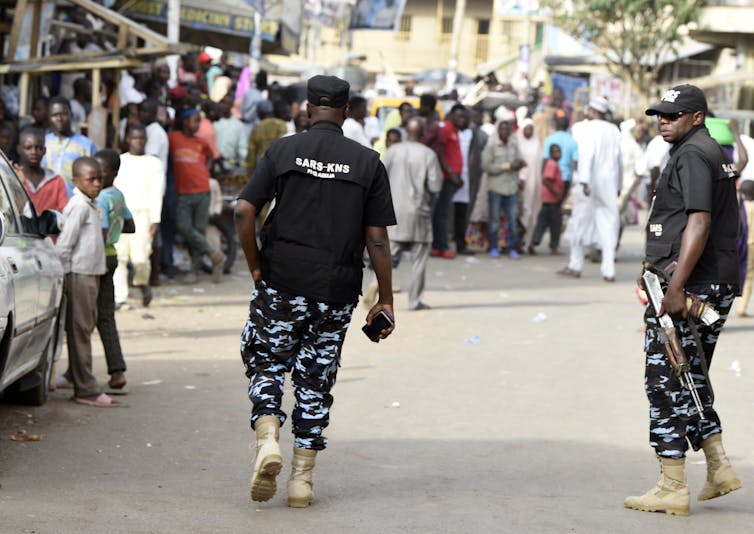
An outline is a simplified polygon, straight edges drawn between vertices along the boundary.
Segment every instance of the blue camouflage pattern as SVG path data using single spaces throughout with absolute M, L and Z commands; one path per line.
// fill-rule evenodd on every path
M 701 419 L 688 389 L 683 387 L 670 364 L 664 350 L 659 333 L 661 330 L 651 303 L 647 307 L 644 318 L 646 328 L 645 341 L 646 362 L 645 373 L 645 389 L 650 405 L 649 441 L 659 457 L 683 458 L 690 445 L 695 450 L 699 450 L 704 439 L 722 431 L 719 417 L 713 407 L 713 400 L 703 368 L 696 342 L 686 320 L 674 320 L 679 339 L 690 363 L 690 373 L 703 406 L 705 420 Z M 700 322 L 695 323 L 702 344 L 708 370 L 710 365 L 718 338 L 730 311 L 735 295 L 734 287 L 726 284 L 710 284 L 700 287 L 691 288 L 690 292 L 698 295 L 701 300 L 711 304 L 720 315 L 720 320 L 709 326 Z
M 322 433 L 329 423 L 329 412 L 334 400 L 330 392 L 336 380 L 342 347 L 355 304 L 333 305 L 278 291 L 261 281 L 256 283 L 251 298 L 249 315 L 241 337 L 241 355 L 249 380 L 248 395 L 252 403 L 251 427 L 260 416 L 276 415 L 283 425 L 287 416 L 281 409 L 285 374 L 290 372 L 295 392 L 295 404 L 291 418 L 296 447 L 322 451 L 328 443 Z

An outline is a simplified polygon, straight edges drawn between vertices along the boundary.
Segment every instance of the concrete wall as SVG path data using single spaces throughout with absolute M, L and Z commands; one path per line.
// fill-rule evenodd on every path
M 366 55 L 365 68 L 373 72 L 383 72 L 386 66 L 398 73 L 409 74 L 432 68 L 447 67 L 450 56 L 451 33 L 442 33 L 442 19 L 447 17 L 453 19 L 456 1 L 428 0 L 408 0 L 404 15 L 411 17 L 411 32 L 399 32 L 358 30 L 353 32 L 351 55 Z M 494 16 L 492 0 L 468 0 L 462 27 L 459 49 L 459 71 L 474 76 L 478 64 L 507 58 L 518 53 L 519 46 L 526 40 L 525 24 L 522 19 L 502 20 Z M 337 30 L 324 29 L 322 35 L 322 45 L 314 54 L 317 62 L 328 65 L 340 62 L 344 56 L 344 50 L 340 45 L 341 36 Z M 478 35 L 478 22 L 481 18 L 489 21 L 489 35 Z M 532 43 L 535 36 L 534 23 L 531 23 L 531 30 L 527 35 Z

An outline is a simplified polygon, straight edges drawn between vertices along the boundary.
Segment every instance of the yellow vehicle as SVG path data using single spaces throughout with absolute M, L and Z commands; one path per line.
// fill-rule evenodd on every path
M 406 97 L 379 97 L 375 99 L 371 106 L 370 115 L 379 118 L 380 126 L 384 125 L 386 119 L 391 111 L 398 109 L 403 102 L 408 102 L 418 111 L 420 104 L 420 98 L 416 96 L 408 96 Z M 444 113 L 442 108 L 438 103 L 435 109 L 438 114 L 439 120 L 443 120 Z

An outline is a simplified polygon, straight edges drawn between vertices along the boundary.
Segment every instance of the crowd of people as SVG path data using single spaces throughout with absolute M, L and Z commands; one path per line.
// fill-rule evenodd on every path
M 745 316 L 754 274 L 754 170 L 748 166 L 753 140 L 739 132 L 737 121 L 726 124 L 731 137 L 716 143 L 703 125 L 709 114 L 703 93 L 692 86 L 675 87 L 647 113 L 655 116 L 666 131 L 654 134 L 655 123 L 640 119 L 614 120 L 609 101 L 593 97 L 580 115 L 559 91 L 519 109 L 469 107 L 456 99 L 440 106 L 436 94 L 423 93 L 416 108 L 407 98 L 381 122 L 368 115 L 369 99 L 351 91 L 347 81 L 318 75 L 308 81 L 306 96 L 285 96 L 268 85 L 266 72 L 237 69 L 202 53 L 183 56 L 175 85 L 170 85 L 168 64 L 158 61 L 146 72 L 122 72 L 117 83 L 123 118 L 99 146 L 88 136 L 92 83 L 85 75 L 44 85 L 49 94 L 35 99 L 31 119 L 20 119 L 6 101 L 0 101 L 0 148 L 12 161 L 37 211 L 61 211 L 65 222 L 56 243 L 65 274 L 68 368 L 51 383 L 52 388 L 72 387 L 74 401 L 88 406 L 120 407 L 113 394 L 124 392 L 126 373 L 114 312 L 127 303 L 130 285 L 139 289 L 142 307 L 152 303 L 152 287 L 176 279 L 194 285 L 205 272 L 220 283 L 227 257 L 217 242 L 207 237 L 209 215 L 215 213 L 221 182 L 246 184 L 238 196 L 234 219 L 254 287 L 240 350 L 249 381 L 256 454 L 250 495 L 255 502 L 272 499 L 282 464 L 279 440 L 284 374 L 292 371 L 297 400 L 291 418 L 296 441 L 289 484 L 289 506 L 308 507 L 313 500 L 312 472 L 317 454 L 324 448 L 340 351 L 362 286 L 362 261 L 365 249 L 376 280 L 366 289 L 367 325 L 382 316 L 386 325 L 376 339 L 390 336 L 395 323 L 391 269 L 408 253 L 412 262 L 408 309 L 418 311 L 431 307 L 424 300 L 426 269 L 430 257 L 450 262 L 460 255 L 485 254 L 493 261 L 518 261 L 538 253 L 547 232 L 550 255 L 561 254 L 561 230 L 567 215 L 568 264 L 556 272 L 570 278 L 580 278 L 588 255 L 598 255 L 604 282 L 615 282 L 615 254 L 625 225 L 639 224 L 639 208 L 657 199 L 647 225 L 647 271 L 661 264 L 670 280 L 660 309 L 646 308 L 647 394 L 651 405 L 650 433 L 663 470 L 658 486 L 643 495 L 626 498 L 626 508 L 688 514 L 688 491 L 683 470 L 687 441 L 705 451 L 709 472 L 700 500 L 719 497 L 741 486 L 723 450 L 719 419 L 705 377 L 699 390 L 707 405 L 705 415 L 673 381 L 657 319 L 667 311 L 678 323 L 695 377 L 706 375 L 705 352 L 710 356 L 739 286 L 744 293 L 738 309 Z M 685 288 L 689 282 L 701 300 L 711 302 L 722 318 L 708 329 L 700 326 L 701 335 L 687 333 Z M 93 376 L 91 335 L 98 328 L 107 359 L 109 394 Z M 175 245 L 181 239 L 191 259 L 183 272 L 176 265 Z M 114 79 L 105 81 L 103 102 L 112 114 Z M 748 250 L 748 264 L 735 267 L 747 254 L 733 250 L 733 234 L 740 250 Z M 94 44 L 76 36 L 80 51 Z
M 414 247 L 410 309 L 426 309 L 422 294 L 427 256 L 450 260 L 460 255 L 487 253 L 494 259 L 504 254 L 514 261 L 537 253 L 545 235 L 549 233 L 548 250 L 553 256 L 561 253 L 561 229 L 569 246 L 568 264 L 556 273 L 579 279 L 587 256 L 600 263 L 601 277 L 607 282 L 615 282 L 615 255 L 624 226 L 639 224 L 639 209 L 649 207 L 655 183 L 669 158 L 670 144 L 661 139 L 655 122 L 643 118 L 616 121 L 605 98 L 592 98 L 580 119 L 558 89 L 550 96 L 523 108 L 486 110 L 453 103 L 441 121 L 437 98 L 431 94 L 422 94 L 418 110 L 407 101 L 389 115 L 379 136 L 366 113 L 367 100 L 359 95 L 351 97 L 349 117 L 342 126 L 345 136 L 381 152 L 390 177 L 396 209 L 404 210 L 391 234 L 400 243 L 410 234 L 412 243 L 428 243 L 428 247 Z M 744 181 L 754 179 L 754 168 L 748 167 L 747 148 L 754 149 L 754 139 L 739 132 L 736 121 L 730 121 L 733 143 L 728 148 Z M 419 142 L 432 151 L 435 157 L 425 160 L 417 148 Z M 375 285 L 366 290 L 365 304 L 373 302 Z M 419 122 L 411 129 L 422 132 L 419 137 L 409 134 L 408 127 L 417 118 Z M 406 246 L 395 245 L 396 263 Z M 739 311 L 745 315 L 748 298 L 742 299 Z
M 561 254 L 561 233 L 570 246 L 568 262 L 559 275 L 580 278 L 586 256 L 599 258 L 603 280 L 615 281 L 614 260 L 623 226 L 639 223 L 638 208 L 648 206 L 653 184 L 668 158 L 669 146 L 654 130 L 655 123 L 642 119 L 614 120 L 607 100 L 592 98 L 581 117 L 557 87 L 550 94 L 513 111 L 503 107 L 493 110 L 441 102 L 432 94 L 422 94 L 417 108 L 408 100 L 389 113 L 382 124 L 368 113 L 370 100 L 352 92 L 343 135 L 379 152 L 391 171 L 395 200 L 407 210 L 392 233 L 413 236 L 407 243 L 427 243 L 427 247 L 414 247 L 412 309 L 426 309 L 421 290 L 428 256 L 451 260 L 458 255 L 481 253 L 518 260 L 523 256 L 537 254 L 548 232 L 547 248 L 552 255 Z M 123 114 L 118 131 L 120 142 L 108 141 L 111 146 L 120 146 L 125 164 L 115 185 L 124 191 L 127 205 L 137 212 L 139 230 L 115 245 L 119 262 L 114 275 L 116 307 L 126 303 L 128 265 L 134 272 L 133 285 L 141 288 L 144 305 L 151 301 L 151 286 L 175 278 L 194 284 L 205 270 L 219 281 L 226 259 L 218 241 L 206 237 L 209 216 L 217 213 L 220 188 L 215 178 L 234 177 L 237 188 L 253 175 L 258 162 L 274 140 L 307 130 L 306 99 L 291 97 L 269 85 L 266 72 L 235 68 L 204 53 L 183 55 L 176 85 L 170 88 L 168 64 L 158 60 L 149 71 L 123 72 L 118 85 Z M 23 167 L 21 141 L 30 135 L 15 135 L 15 130 L 43 132 L 45 154 L 39 167 L 47 174 L 31 177 L 26 188 L 41 202 L 37 208 L 62 210 L 66 202 L 55 176 L 61 177 L 68 196 L 72 195 L 72 163 L 77 157 L 94 155 L 98 147 L 86 136 L 92 84 L 85 76 L 71 80 L 71 97 L 36 98 L 28 124 L 13 117 L 5 103 L 0 108 L 0 148 Z M 746 166 L 747 147 L 754 150 L 752 137 L 740 134 L 732 122 L 734 156 L 746 180 L 754 171 Z M 175 236 L 186 244 L 191 259 L 186 273 L 175 268 Z M 435 153 L 420 170 L 415 168 L 416 142 Z M 411 245 L 396 248 L 396 264 Z M 366 304 L 373 295 L 373 286 L 366 290 Z M 416 118 L 412 131 L 420 137 L 409 135 L 408 126 Z M 433 177 L 440 175 L 438 191 Z M 569 220 L 563 235 L 564 215 Z
M 469 107 L 457 101 L 442 103 L 433 93 L 422 94 L 416 109 L 409 98 L 389 113 L 382 124 L 369 113 L 370 99 L 351 91 L 342 129 L 344 136 L 378 152 L 388 173 L 398 225 L 389 228 L 394 266 L 407 254 L 412 259 L 409 309 L 429 309 L 424 299 L 425 272 L 429 257 L 451 261 L 459 255 L 486 254 L 495 259 L 505 256 L 514 261 L 539 253 L 546 233 L 549 254 L 561 255 L 561 232 L 570 245 L 568 263 L 557 274 L 579 279 L 587 256 L 600 258 L 602 279 L 615 282 L 615 255 L 624 226 L 639 223 L 639 207 L 648 207 L 655 183 L 669 157 L 670 145 L 654 131 L 655 123 L 642 119 L 614 120 L 608 100 L 593 97 L 581 116 L 556 87 L 551 94 L 518 109 Z M 267 72 L 235 68 L 204 53 L 183 55 L 176 85 L 170 87 L 168 65 L 160 59 L 148 68 L 121 74 L 118 84 L 123 119 L 107 133 L 107 144 L 120 150 L 101 150 L 87 135 L 87 118 L 91 110 L 91 81 L 84 75 L 45 84 L 45 95 L 34 99 L 30 117 L 19 117 L 11 105 L 0 99 L 0 148 L 14 163 L 37 210 L 52 209 L 65 214 L 70 200 L 76 197 L 76 162 L 89 161 L 89 166 L 98 166 L 103 184 L 98 199 L 105 239 L 105 270 L 102 275 L 99 329 L 108 348 L 111 386 L 124 383 L 125 364 L 119 347 L 113 311 L 127 304 L 130 286 L 138 289 L 144 308 L 152 302 L 152 287 L 171 281 L 196 284 L 206 272 L 219 283 L 227 259 L 218 240 L 207 236 L 209 216 L 219 213 L 220 181 L 241 186 L 250 179 L 273 141 L 309 130 L 310 122 L 306 99 L 288 95 L 268 83 Z M 729 149 L 744 183 L 754 180 L 754 166 L 747 166 L 754 140 L 738 131 L 736 121 L 731 121 L 732 143 Z M 745 277 L 738 313 L 745 316 L 752 289 L 752 265 Z M 743 213 L 753 217 L 751 183 L 741 187 Z M 112 114 L 114 80 L 104 77 L 103 102 Z M 176 242 L 184 244 L 190 258 L 182 271 L 176 264 Z M 377 296 L 374 281 L 365 291 L 364 304 L 370 308 Z M 59 383 L 74 380 L 68 372 Z M 70 83 L 70 97 L 63 82 Z

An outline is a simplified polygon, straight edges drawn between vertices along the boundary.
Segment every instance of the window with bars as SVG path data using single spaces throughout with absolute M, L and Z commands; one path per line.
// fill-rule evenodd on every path
M 396 40 L 403 41 L 409 41 L 411 33 L 412 27 L 412 16 L 403 14 L 401 18 L 399 25 L 398 30 L 395 35 Z
M 403 32 L 410 33 L 412 29 L 412 16 L 403 14 L 401 18 L 400 23 L 399 31 Z
M 452 34 L 453 30 L 453 17 L 446 16 L 442 18 L 441 25 L 441 34 L 446 35 Z

